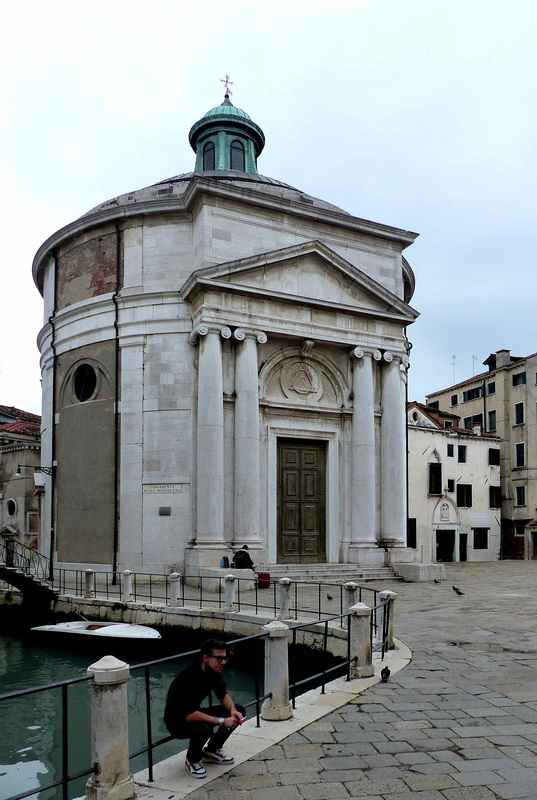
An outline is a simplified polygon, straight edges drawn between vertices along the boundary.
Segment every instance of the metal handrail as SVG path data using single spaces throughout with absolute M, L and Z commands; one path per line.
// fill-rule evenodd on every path
M 14 568 L 30 576 L 43 581 L 48 581 L 49 574 L 50 560 L 42 554 L 24 545 L 13 539 L 8 539 L 0 542 L 0 563 L 9 568 Z

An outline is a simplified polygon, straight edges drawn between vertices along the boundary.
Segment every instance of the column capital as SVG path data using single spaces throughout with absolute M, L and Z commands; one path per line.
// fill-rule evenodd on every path
M 349 353 L 349 357 L 353 359 L 374 358 L 374 352 L 370 350 L 366 350 L 360 346 L 355 346 Z
M 211 333 L 219 334 L 222 338 L 227 339 L 231 338 L 232 333 L 230 328 L 224 325 L 200 323 L 190 332 L 188 339 L 189 343 L 193 345 L 197 344 L 199 337 L 204 337 Z
M 233 338 L 237 341 L 243 341 L 248 338 L 255 339 L 258 343 L 263 344 L 267 342 L 267 337 L 265 333 L 261 331 L 250 329 L 240 328 L 236 328 L 233 333 Z

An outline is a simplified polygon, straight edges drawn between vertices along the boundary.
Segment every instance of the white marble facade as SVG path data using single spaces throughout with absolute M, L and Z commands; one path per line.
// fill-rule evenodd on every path
M 413 560 L 413 553 L 406 548 L 406 496 L 405 391 L 408 366 L 406 328 L 418 315 L 408 304 L 413 288 L 413 274 L 402 253 L 417 235 L 360 219 L 275 182 L 246 183 L 238 176 L 225 182 L 213 180 L 202 172 L 164 184 L 170 191 L 163 199 L 151 187 L 105 204 L 51 237 L 36 256 L 35 275 L 44 292 L 47 320 L 53 306 L 54 263 L 49 250 L 83 236 L 89 241 L 115 229 L 122 234 L 122 281 L 117 290 L 81 300 L 55 312 L 55 354 L 116 339 L 119 345 L 117 414 L 119 427 L 117 567 L 138 570 L 195 570 L 218 565 L 222 556 L 247 543 L 256 563 L 268 566 L 281 560 L 278 543 L 278 441 L 319 442 L 325 454 L 323 481 L 326 562 L 382 563 Z M 44 460 L 53 456 L 45 416 L 52 416 L 52 365 L 51 330 L 47 321 L 40 337 L 44 383 Z M 46 550 L 48 524 L 45 520 L 41 548 Z

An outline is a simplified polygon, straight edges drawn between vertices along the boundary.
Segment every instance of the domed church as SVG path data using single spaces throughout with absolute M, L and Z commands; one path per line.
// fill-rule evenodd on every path
M 415 552 L 406 543 L 406 381 L 408 364 L 406 328 L 419 315 L 410 305 L 415 277 L 403 253 L 418 234 L 361 219 L 282 182 L 260 175 L 257 166 L 266 142 L 262 129 L 226 98 L 192 126 L 188 137 L 195 155 L 195 170 L 109 200 L 52 235 L 40 248 L 33 263 L 33 278 L 44 299 L 46 322 L 39 336 L 43 391 L 42 461 L 54 467 L 46 481 L 40 551 L 52 552 L 59 567 L 209 574 L 245 543 L 256 565 L 349 564 L 378 565 L 413 562 Z

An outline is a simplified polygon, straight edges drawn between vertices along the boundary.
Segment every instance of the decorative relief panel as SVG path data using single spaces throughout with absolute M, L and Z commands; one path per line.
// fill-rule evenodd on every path
M 337 369 L 320 356 L 305 357 L 300 350 L 293 348 L 293 354 L 282 357 L 281 353 L 263 368 L 260 378 L 263 399 L 299 405 L 306 405 L 337 408 L 341 407 L 345 390 L 342 376 L 337 374 Z

